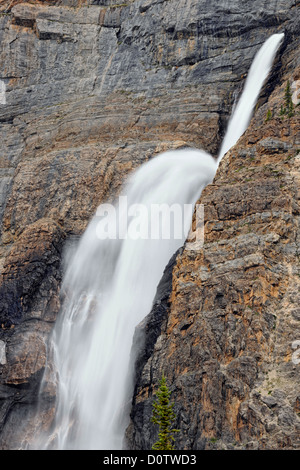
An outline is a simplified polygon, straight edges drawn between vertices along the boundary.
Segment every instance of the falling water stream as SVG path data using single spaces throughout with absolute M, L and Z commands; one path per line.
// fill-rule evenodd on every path
M 248 126 L 255 106 L 262 87 L 269 74 L 271 68 L 278 48 L 285 34 L 274 34 L 265 42 L 256 55 L 254 60 L 250 68 L 242 95 L 230 119 L 227 131 L 222 143 L 218 158 L 218 162 L 220 162 L 222 158 L 232 146 L 236 143 L 240 136 L 244 133 Z
M 174 219 L 169 236 L 165 238 L 155 226 L 155 237 L 150 230 L 153 205 L 167 204 L 167 207 L 194 207 L 204 187 L 213 180 L 220 160 L 246 130 L 263 83 L 268 75 L 283 35 L 277 34 L 270 37 L 258 52 L 250 69 L 243 93 L 231 119 L 217 160 L 201 150 L 185 149 L 170 151 L 157 156 L 141 166 L 128 180 L 121 195 L 114 207 L 102 205 L 91 221 L 76 248 L 69 257 L 62 287 L 65 298 L 54 331 L 51 343 L 58 380 L 55 428 L 42 447 L 47 449 L 50 441 L 58 449 L 121 449 L 128 418 L 128 407 L 132 394 L 132 377 L 130 359 L 134 330 L 151 309 L 156 290 L 164 269 L 172 255 L 185 242 L 192 220 L 192 209 L 184 219 Z M 171 221 L 167 210 L 166 215 L 162 216 L 160 229 Z M 128 208 L 134 210 L 135 216 L 128 217 Z M 103 217 L 103 209 L 107 209 L 107 218 Z

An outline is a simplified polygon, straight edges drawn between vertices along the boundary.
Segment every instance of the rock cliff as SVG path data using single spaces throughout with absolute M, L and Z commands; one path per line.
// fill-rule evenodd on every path
M 291 360 L 292 344 L 299 321 L 297 310 L 298 280 L 298 222 L 299 116 L 279 116 L 286 82 L 299 80 L 299 2 L 295 0 L 245 1 L 241 10 L 240 2 L 209 2 L 205 0 L 137 0 L 119 4 L 117 0 L 35 2 L 1 1 L 0 5 L 0 140 L 0 198 L 1 202 L 0 289 L 0 448 L 6 449 L 31 447 L 39 384 L 47 361 L 47 341 L 60 308 L 59 291 L 64 247 L 68 240 L 81 234 L 99 203 L 115 197 L 126 175 L 152 156 L 166 149 L 187 146 L 202 148 L 216 155 L 233 105 L 241 89 L 252 59 L 260 46 L 272 33 L 284 30 L 286 34 L 271 76 L 261 96 L 250 128 L 235 148 L 224 158 L 213 185 L 207 188 L 201 200 L 205 204 L 206 226 L 205 245 L 200 253 L 180 251 L 167 273 L 156 304 L 146 321 L 146 347 L 138 360 L 136 389 L 133 401 L 132 418 L 127 434 L 127 447 L 148 449 L 156 432 L 148 424 L 152 396 L 162 369 L 173 387 L 180 432 L 177 443 L 180 448 L 229 448 L 234 445 L 250 447 L 299 447 L 299 399 L 296 383 L 298 370 Z M 41 415 L 47 424 L 51 420 L 51 390 Z M 266 121 L 268 109 L 273 116 Z

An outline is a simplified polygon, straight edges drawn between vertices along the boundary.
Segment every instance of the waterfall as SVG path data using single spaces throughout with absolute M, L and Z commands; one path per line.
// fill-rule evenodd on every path
M 262 85 L 269 72 L 273 60 L 283 35 L 274 35 L 264 45 L 253 62 L 244 91 L 231 119 L 218 161 L 204 151 L 193 149 L 183 149 L 165 152 L 142 165 L 128 180 L 121 195 L 114 205 L 101 205 L 76 247 L 69 256 L 61 291 L 65 297 L 53 334 L 51 343 L 58 380 L 56 416 L 54 429 L 43 448 L 49 448 L 49 441 L 58 449 L 121 449 L 132 394 L 130 354 L 135 327 L 150 311 L 157 287 L 166 265 L 173 254 L 185 241 L 190 228 L 194 207 L 204 187 L 213 180 L 219 162 L 225 152 L 235 143 L 246 128 Z M 161 212 L 159 218 L 153 218 L 153 208 L 163 205 L 166 210 Z

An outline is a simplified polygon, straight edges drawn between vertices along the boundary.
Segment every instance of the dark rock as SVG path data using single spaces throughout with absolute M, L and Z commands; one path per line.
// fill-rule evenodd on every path
M 277 405 L 277 401 L 274 397 L 270 396 L 264 396 L 260 398 L 268 407 L 272 408 L 276 406 Z

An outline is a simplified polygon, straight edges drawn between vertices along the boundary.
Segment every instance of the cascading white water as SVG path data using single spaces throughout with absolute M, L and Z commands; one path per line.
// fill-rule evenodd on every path
M 141 211 L 129 221 L 129 235 L 127 239 L 99 239 L 106 227 L 100 225 L 102 218 L 96 215 L 91 222 L 81 240 L 75 254 L 70 261 L 62 288 L 69 294 L 54 336 L 56 362 L 59 378 L 57 418 L 59 426 L 57 430 L 58 448 L 95 449 L 117 449 L 121 446 L 125 423 L 120 420 L 129 392 L 126 379 L 128 374 L 131 345 L 135 327 L 150 310 L 158 282 L 172 254 L 183 244 L 189 229 L 190 222 L 181 230 L 181 219 L 174 219 L 181 234 L 180 238 L 175 238 L 171 225 L 171 238 L 155 239 L 142 233 L 143 238 L 134 239 L 133 235 L 138 234 L 136 222 L 140 220 L 142 228 L 151 224 L 151 207 L 156 204 L 166 203 L 169 207 L 178 203 L 182 206 L 196 203 L 199 193 L 213 179 L 216 169 L 216 162 L 211 156 L 200 151 L 190 149 L 168 152 L 141 166 L 131 178 L 125 192 L 128 208 L 132 208 L 138 202 Z M 121 226 L 127 226 L 127 212 L 116 206 L 116 214 Z
M 123 193 L 127 198 L 127 207 L 137 209 L 136 216 L 128 220 L 128 213 L 123 206 L 116 205 L 111 217 L 117 216 L 117 227 L 120 232 L 125 228 L 132 235 L 140 233 L 141 237 L 105 238 L 107 227 L 101 224 L 102 219 L 98 214 L 93 218 L 69 260 L 62 288 L 66 296 L 52 339 L 52 344 L 58 377 L 58 385 L 55 436 L 55 446 L 59 449 L 121 449 L 128 413 L 127 406 L 131 396 L 130 354 L 135 327 L 150 311 L 158 283 L 165 267 L 174 252 L 184 243 L 191 224 L 192 212 L 185 218 L 181 237 L 174 236 L 174 231 L 181 230 L 181 222 L 177 220 L 168 238 L 161 237 L 157 239 L 146 235 L 145 227 L 149 229 L 151 222 L 148 218 L 151 213 L 151 207 L 156 204 L 166 204 L 170 207 L 175 204 L 194 206 L 204 187 L 213 180 L 219 161 L 230 146 L 234 144 L 245 130 L 261 87 L 269 72 L 274 56 L 283 37 L 283 34 L 272 36 L 261 49 L 253 62 L 245 89 L 232 118 L 217 161 L 201 150 L 187 149 L 166 152 L 152 159 L 140 167 L 130 178 Z M 162 218 L 160 227 L 170 221 L 168 214 Z M 53 442 L 53 434 L 49 439 Z
M 279 46 L 284 36 L 284 33 L 272 35 L 263 45 L 258 52 L 250 68 L 242 95 L 231 117 L 227 131 L 222 143 L 218 158 L 219 163 L 229 149 L 235 145 L 240 136 L 244 133 L 248 126 L 252 115 L 252 113 L 262 87 L 269 73 Z

